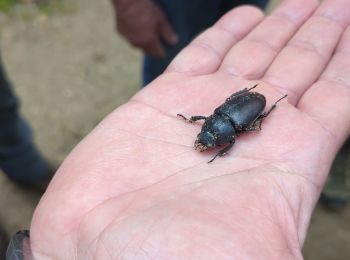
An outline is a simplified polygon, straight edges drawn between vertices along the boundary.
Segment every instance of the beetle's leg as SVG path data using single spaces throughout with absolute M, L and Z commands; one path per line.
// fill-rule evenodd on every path
M 205 120 L 208 118 L 204 116 L 191 116 L 190 119 L 187 118 L 181 114 L 177 114 L 177 116 L 179 116 L 183 118 L 185 120 L 191 123 L 199 120 Z
M 213 162 L 216 158 L 216 157 L 220 156 L 221 157 L 225 155 L 233 146 L 235 142 L 235 139 L 233 139 L 226 147 L 221 150 L 209 161 L 207 162 L 209 163 Z
M 190 120 L 189 120 L 191 123 L 199 120 L 205 120 L 208 118 L 204 116 L 191 116 Z
M 232 98 L 238 95 L 248 92 L 253 89 L 257 87 L 258 85 L 259 84 L 255 84 L 254 86 L 248 89 L 249 88 L 244 88 L 244 89 L 234 93 L 228 98 L 225 100 L 228 101 L 232 99 Z
M 258 131 L 262 130 L 261 129 L 261 127 L 262 121 L 264 117 L 262 115 L 258 117 L 253 123 L 253 124 L 242 130 L 245 132 Z
M 287 94 L 285 95 L 281 98 L 276 101 L 267 112 L 265 112 L 257 119 L 267 117 L 272 111 L 272 110 L 276 108 L 278 102 L 279 102 L 283 99 L 287 97 L 288 96 Z
M 278 102 L 279 102 L 283 99 L 287 97 L 289 95 L 284 95 L 284 96 L 276 101 L 267 112 L 262 113 L 253 123 L 252 125 L 245 129 L 243 130 L 246 131 L 259 131 L 261 130 L 261 126 L 263 119 L 267 117 L 276 107 Z

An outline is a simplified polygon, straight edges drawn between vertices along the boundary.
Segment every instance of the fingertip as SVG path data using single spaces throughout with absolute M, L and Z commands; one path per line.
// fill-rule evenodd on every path
M 232 19 L 235 19 L 238 13 L 241 17 L 245 17 L 245 20 L 256 21 L 262 20 L 263 19 L 265 15 L 263 11 L 259 8 L 253 5 L 241 5 L 233 9 L 225 14 L 217 23 L 217 24 L 226 26 L 229 28 L 233 27 Z
M 175 45 L 178 43 L 179 39 L 177 34 L 175 33 L 173 33 L 169 35 L 166 39 L 166 41 L 168 44 Z
M 241 5 L 233 9 L 233 11 L 241 12 L 242 13 L 246 13 L 248 15 L 257 17 L 262 18 L 263 18 L 265 14 L 264 13 L 262 9 L 254 5 L 248 4 L 243 4 L 245 5 Z
M 235 8 L 230 11 L 223 16 L 216 24 L 219 27 L 224 29 L 229 32 L 234 31 L 236 32 L 236 39 L 242 38 L 248 34 L 252 30 L 264 19 L 265 15 L 263 11 L 259 8 L 255 6 L 251 5 L 242 5 Z M 247 32 L 246 27 L 247 24 L 254 25 Z M 238 21 L 241 23 L 237 24 L 237 22 Z
M 163 41 L 168 44 L 173 45 L 177 44 L 179 40 L 179 38 L 177 34 L 174 30 L 171 24 L 167 21 L 165 17 L 163 17 L 160 24 L 160 35 Z
M 285 0 L 287 1 L 283 1 L 279 4 L 272 10 L 271 14 L 279 16 L 287 17 L 293 22 L 298 23 L 298 21 L 306 19 L 305 18 L 305 16 L 308 17 L 313 13 L 319 4 L 319 0 Z

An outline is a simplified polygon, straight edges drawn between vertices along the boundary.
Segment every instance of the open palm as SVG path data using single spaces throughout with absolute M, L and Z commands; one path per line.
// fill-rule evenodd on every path
M 315 0 L 286 0 L 270 16 L 263 18 L 261 12 L 252 7 L 240 7 L 227 14 L 214 26 L 203 33 L 176 58 L 164 74 L 110 115 L 86 138 L 80 143 L 62 165 L 37 209 L 31 226 L 31 247 L 36 259 L 289 259 L 302 258 L 301 251 L 311 213 L 320 193 L 332 161 L 339 147 L 349 134 L 350 94 L 350 75 L 347 69 L 350 65 L 350 2 L 346 0 L 326 0 L 319 8 Z M 256 91 L 266 96 L 268 107 L 284 94 L 288 94 L 288 102 L 284 99 L 262 124 L 262 131 L 243 134 L 238 138 L 232 150 L 225 156 L 207 164 L 217 151 L 198 152 L 193 149 L 193 143 L 201 127 L 200 123 L 189 124 L 177 117 L 177 112 L 186 115 L 208 115 L 232 93 L 258 83 Z

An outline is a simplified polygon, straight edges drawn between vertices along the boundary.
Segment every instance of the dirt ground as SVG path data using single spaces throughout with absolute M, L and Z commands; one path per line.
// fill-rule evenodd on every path
M 22 102 L 22 112 L 31 123 L 36 134 L 36 142 L 48 159 L 57 163 L 61 162 L 75 145 L 105 116 L 116 107 L 125 102 L 138 90 L 140 83 L 141 53 L 132 48 L 114 32 L 113 14 L 109 1 L 81 0 L 71 0 L 50 9 L 39 11 L 31 5 L 18 6 L 9 14 L 0 14 L 0 44 L 3 58 L 9 75 Z M 341 260 L 350 258 L 350 207 L 340 214 L 331 214 L 318 207 L 315 212 L 304 249 L 305 260 Z M 20 190 L 0 174 L 0 220 L 11 234 L 19 229 L 28 228 L 33 210 L 40 198 L 36 195 Z

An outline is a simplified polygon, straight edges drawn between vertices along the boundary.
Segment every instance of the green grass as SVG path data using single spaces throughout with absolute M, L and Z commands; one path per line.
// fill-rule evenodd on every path
M 61 0 L 38 0 L 36 6 L 39 11 L 44 14 L 48 16 L 52 15 L 56 13 L 69 13 L 74 12 L 74 5 L 72 5 L 69 1 Z M 11 13 L 11 11 L 16 4 L 19 4 L 24 3 L 20 0 L 0 0 L 0 12 Z
M 5 11 L 5 12 L 10 10 L 14 4 L 18 3 L 18 0 L 0 0 L 0 11 Z
M 43 4 L 38 6 L 40 11 L 48 16 L 57 13 L 69 13 L 73 11 L 74 9 L 73 7 L 63 0 L 52 0 L 47 4 Z

